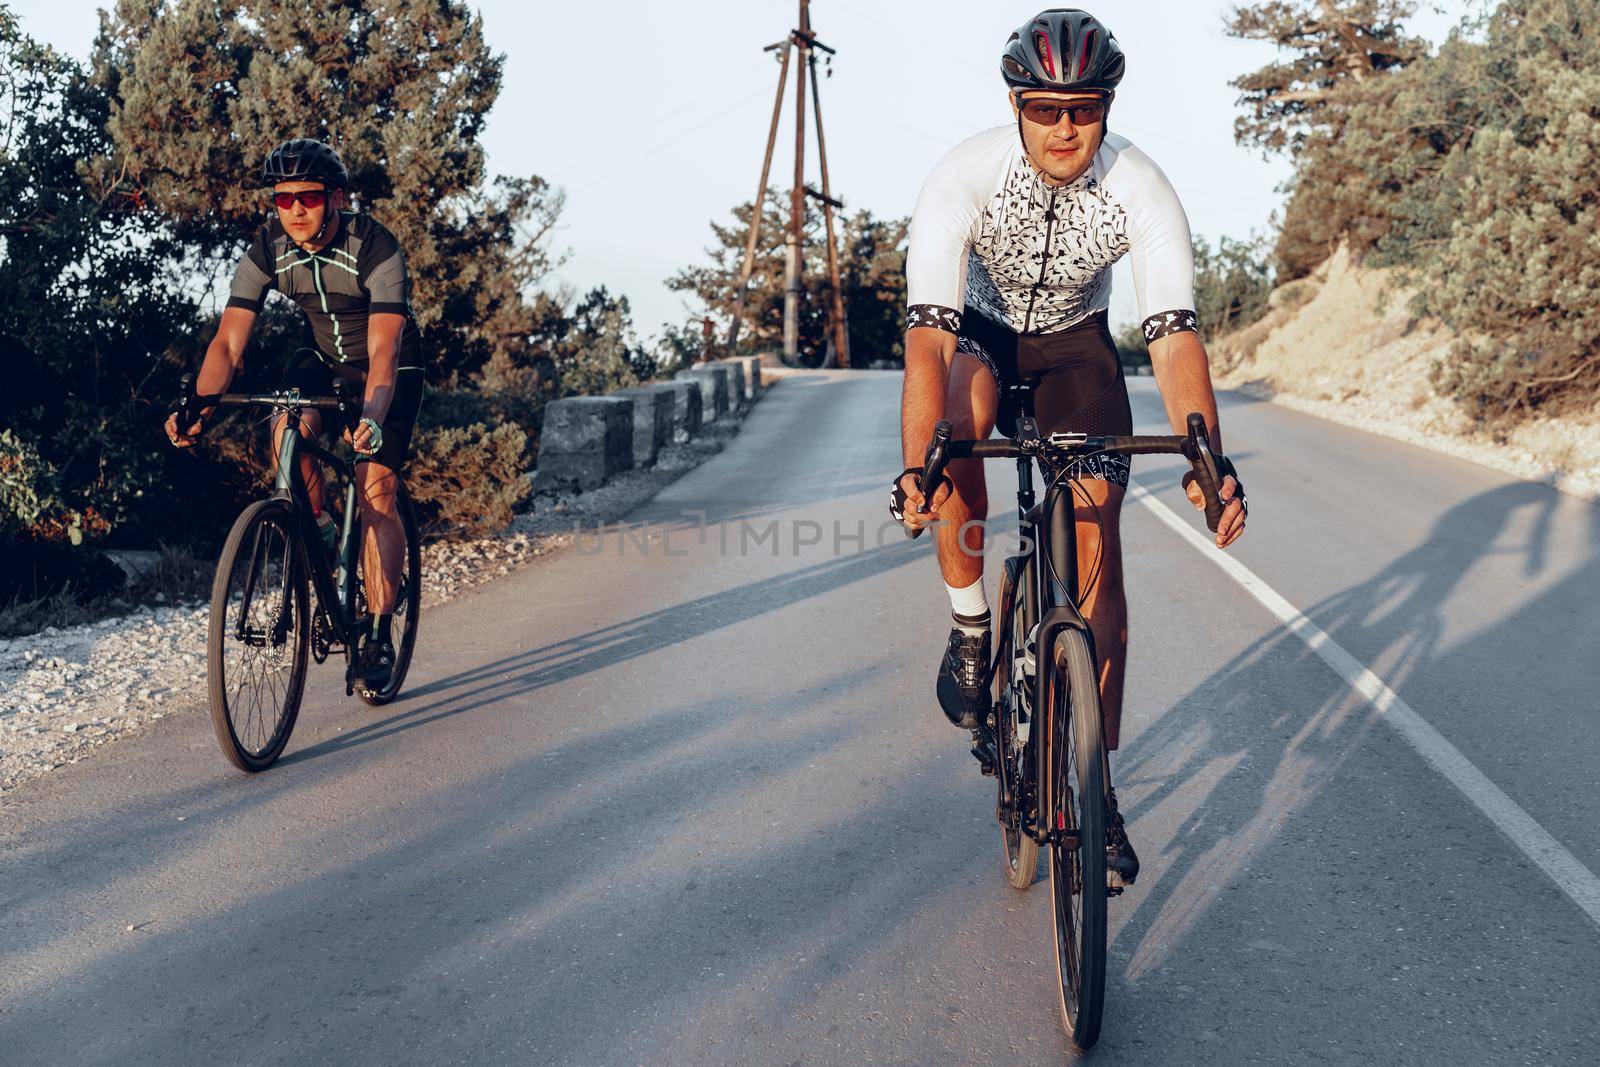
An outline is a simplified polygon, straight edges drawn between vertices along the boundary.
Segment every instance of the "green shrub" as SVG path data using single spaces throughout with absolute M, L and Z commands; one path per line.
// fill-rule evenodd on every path
M 1130 322 L 1114 335 L 1114 342 L 1120 362 L 1126 371 L 1132 371 L 1151 364 L 1141 324 L 1137 322 Z
M 30 440 L 19 437 L 12 429 L 0 430 L 0 531 L 14 536 L 48 522 L 57 521 L 62 508 L 58 495 L 58 480 L 56 470 L 40 453 L 36 445 Z
M 124 572 L 98 549 L 59 542 L 31 542 L 14 545 L 0 553 L 0 606 L 12 609 L 63 596 L 84 603 L 121 592 L 127 580 Z
M 1437 387 L 1461 400 L 1474 415 L 1494 421 L 1512 421 L 1535 409 L 1593 401 L 1600 387 L 1600 218 L 1600 36 L 1600 12 L 1590 0 L 1514 0 L 1496 11 L 1484 46 L 1504 64 L 1507 95 L 1493 127 L 1482 128 L 1458 150 L 1461 175 L 1447 238 L 1415 268 L 1423 282 L 1420 309 L 1436 313 L 1463 336 L 1433 370 Z
M 1274 273 L 1270 263 L 1270 251 L 1266 239 L 1258 237 L 1243 242 L 1223 236 L 1214 250 L 1202 237 L 1195 240 L 1195 287 L 1196 309 L 1202 336 L 1220 336 L 1256 322 L 1268 309 L 1268 298 L 1272 292 Z
M 419 430 L 412 443 L 412 458 L 406 475 L 425 535 L 462 536 L 488 536 L 502 531 L 531 495 L 532 482 L 529 437 L 521 428 L 508 422 L 491 429 L 484 423 L 463 426 Z
M 1331 93 L 1329 107 L 1342 117 L 1336 128 L 1321 128 L 1307 139 L 1299 155 L 1274 255 L 1279 275 L 1287 280 L 1307 276 L 1344 241 L 1358 257 L 1376 248 L 1380 263 L 1406 263 L 1428 254 L 1426 250 L 1446 235 L 1458 209 L 1459 177 L 1451 174 L 1453 152 L 1501 103 L 1482 47 L 1454 35 L 1435 56 L 1384 76 L 1346 83 Z

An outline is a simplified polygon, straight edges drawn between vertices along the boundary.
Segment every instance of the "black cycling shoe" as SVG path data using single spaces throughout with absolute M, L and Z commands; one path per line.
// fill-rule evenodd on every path
M 386 638 L 373 636 L 363 642 L 357 657 L 355 668 L 356 677 L 368 690 L 382 690 L 389 682 L 395 663 L 395 651 L 392 641 Z
M 1123 819 L 1118 808 L 1114 789 L 1108 790 L 1110 809 L 1107 827 L 1107 849 L 1108 855 L 1107 878 L 1109 889 L 1118 890 L 1134 885 L 1141 865 L 1125 831 Z
M 986 689 L 990 656 L 991 634 L 986 630 L 979 636 L 967 636 L 960 628 L 953 628 L 938 673 L 936 691 L 941 707 L 952 724 L 968 730 L 976 730 L 987 715 L 988 695 Z

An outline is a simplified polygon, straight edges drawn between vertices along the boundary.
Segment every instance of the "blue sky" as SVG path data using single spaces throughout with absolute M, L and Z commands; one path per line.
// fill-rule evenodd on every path
M 754 194 L 778 69 L 761 47 L 784 38 L 796 20 L 796 0 L 617 0 L 604 4 L 487 0 L 479 4 L 490 45 L 507 56 L 503 91 L 484 135 L 492 172 L 540 176 L 565 189 L 568 206 L 555 242 L 570 253 L 558 281 L 579 290 L 602 284 L 629 297 L 642 336 L 689 315 L 684 299 L 663 284 L 676 269 L 701 259 L 711 239 L 709 223 Z M 943 152 L 973 133 L 1010 120 L 996 59 L 1008 33 L 1037 10 L 1033 5 L 920 0 L 812 0 L 813 29 L 839 52 L 821 88 L 832 188 L 850 206 L 888 217 L 909 214 L 923 179 Z M 1205 0 L 1119 0 L 1090 6 L 1120 39 L 1130 61 L 1112 124 L 1154 158 L 1177 188 L 1196 235 L 1244 237 L 1267 227 L 1289 167 L 1234 146 L 1235 93 L 1228 81 L 1271 60 L 1272 49 L 1224 37 L 1221 20 L 1232 4 Z M 97 27 L 96 4 L 66 0 L 12 0 L 27 32 L 75 55 L 86 56 Z M 1412 21 L 1413 30 L 1437 44 L 1473 0 L 1439 0 Z M 792 126 L 786 113 L 773 168 L 776 185 L 792 181 Z M 1113 321 L 1133 319 L 1131 285 L 1120 275 L 1113 295 Z M 811 181 L 817 174 L 814 140 L 807 152 Z

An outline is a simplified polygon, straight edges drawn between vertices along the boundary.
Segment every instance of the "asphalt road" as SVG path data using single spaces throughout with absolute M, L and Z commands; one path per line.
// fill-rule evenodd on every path
M 633 535 L 593 539 L 427 614 L 409 695 L 381 711 L 344 699 L 336 669 L 316 670 L 289 754 L 266 775 L 243 776 L 223 763 L 201 707 L 9 795 L 0 809 L 0 1061 L 6 1064 L 489 1063 L 1057 1063 L 1071 1057 L 1056 1015 L 1046 886 L 1012 892 L 1000 873 L 992 788 L 931 701 L 932 672 L 948 623 L 929 544 L 878 531 L 897 454 L 897 375 L 814 375 L 783 382 L 761 402 L 732 446 L 635 514 Z M 1145 506 L 1129 503 L 1125 518 L 1133 641 L 1118 784 L 1144 868 L 1138 887 L 1113 902 L 1106 1025 L 1093 1059 L 1113 1063 L 1593 1063 L 1600 1040 L 1600 926 L 1308 646 Z M 1600 870 L 1599 508 L 1477 467 L 1240 397 L 1226 397 L 1223 428 L 1251 490 L 1252 522 L 1236 557 L 1387 684 L 1589 872 Z M 1177 467 L 1146 459 L 1134 476 L 1175 508 Z M 1134 384 L 1138 426 L 1165 433 L 1147 380 Z M 995 513 L 1009 512 L 1004 470 L 995 470 Z

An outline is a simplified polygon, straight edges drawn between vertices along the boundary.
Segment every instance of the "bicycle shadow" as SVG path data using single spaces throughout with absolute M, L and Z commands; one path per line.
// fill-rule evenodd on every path
M 761 698 L 753 685 L 717 700 L 642 711 L 644 716 L 415 799 L 406 812 L 373 812 L 375 846 L 351 847 L 337 825 L 303 843 L 317 855 L 349 856 L 311 877 L 288 870 L 218 914 L 199 912 L 107 956 L 58 960 L 47 997 L 35 988 L 0 1016 L 0 1042 L 23 1053 L 54 1032 L 75 1003 L 115 1003 L 135 982 L 142 992 L 138 1028 L 79 1025 L 74 1053 L 90 1061 L 124 1063 L 227 1058 L 227 1050 L 271 1038 L 275 1048 L 342 1061 L 401 1051 L 428 1061 L 445 1055 L 491 1060 L 514 1048 L 533 1062 L 596 1063 L 660 1060 L 633 1046 L 640 1015 L 688 1018 L 737 1003 L 760 1008 L 770 983 L 781 983 L 791 1010 L 799 1010 L 847 972 L 856 955 L 886 941 L 944 894 L 947 856 L 903 844 L 900 863 L 875 862 L 890 833 L 932 842 L 928 815 L 942 800 L 934 786 L 863 780 L 843 787 L 856 801 L 823 832 L 788 822 L 769 804 L 803 798 L 817 765 L 849 763 L 882 732 L 882 723 L 849 712 L 848 704 L 866 701 L 892 662 L 879 661 L 776 698 Z M 748 822 L 777 815 L 785 828 L 750 836 Z M 263 819 L 292 817 L 288 803 L 256 814 Z M 721 1050 L 722 1062 L 753 1062 L 762 1057 Z M 247 985 L 251 1013 L 242 1019 L 235 1010 Z M 748 1039 L 760 1042 L 764 1026 L 755 1018 Z M 744 898 L 765 886 L 759 907 Z
M 280 764 L 302 763 L 439 721 L 524 696 L 578 677 L 618 665 L 882 575 L 927 555 L 927 546 L 919 542 L 904 541 L 832 559 L 671 606 L 434 679 L 402 695 L 398 713 L 284 756 Z
M 1288 630 L 1279 626 L 1221 666 L 1133 739 L 1118 758 L 1119 790 L 1135 841 L 1157 824 L 1162 805 L 1193 809 L 1170 836 L 1142 841 L 1147 871 L 1155 875 L 1132 912 L 1116 918 L 1108 997 L 1120 1010 L 1107 1020 L 1112 1043 L 1137 1031 L 1137 1005 L 1183 1000 L 1195 981 L 1191 942 L 1205 943 L 1207 994 L 1218 1003 L 1255 1003 L 1278 996 L 1256 974 L 1285 982 L 1304 979 L 1293 948 L 1315 930 L 1327 943 L 1357 936 L 1349 951 L 1358 958 L 1374 938 L 1394 944 L 1393 929 L 1416 929 L 1445 915 L 1450 890 L 1431 888 L 1440 875 L 1401 845 L 1385 854 L 1385 840 L 1448 841 L 1492 870 L 1477 887 L 1484 902 L 1527 897 L 1528 866 L 1478 813 L 1463 806 L 1445 818 L 1428 809 L 1423 798 L 1448 787 L 1381 723 L 1370 707 Z M 1485 687 L 1481 665 L 1516 657 L 1525 647 L 1561 657 L 1549 640 L 1575 636 L 1550 621 L 1582 617 L 1600 583 L 1600 505 L 1579 505 L 1538 484 L 1516 483 L 1483 493 L 1442 513 L 1425 539 L 1377 574 L 1303 610 L 1305 615 L 1399 692 L 1426 695 L 1421 712 L 1443 731 L 1472 729 L 1472 707 L 1519 707 L 1525 686 L 1514 670 Z M 1509 553 L 1520 562 L 1522 575 L 1543 582 L 1543 589 L 1468 637 L 1446 641 L 1446 606 L 1467 585 L 1476 562 Z M 1554 515 L 1558 507 L 1587 507 L 1587 542 L 1575 561 L 1555 565 L 1550 541 Z M 1331 785 L 1358 773 L 1371 802 L 1373 826 L 1364 829 Z M 1414 970 L 1448 984 L 1450 963 L 1422 945 L 1399 949 Z M 1364 909 L 1353 914 L 1333 887 L 1352 881 L 1364 887 Z M 1383 829 L 1389 806 L 1405 809 L 1417 830 Z M 1281 873 L 1318 871 L 1325 884 L 1310 891 Z M 1349 923 L 1349 931 L 1327 931 L 1327 914 Z M 1203 1025 L 1214 1036 L 1229 1024 L 1213 1018 Z M 1564 905 L 1553 886 L 1544 885 L 1555 909 Z M 1276 739 L 1260 743 L 1263 723 Z M 1392 896 L 1373 886 L 1393 882 Z

